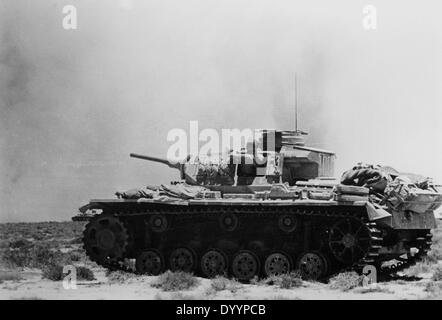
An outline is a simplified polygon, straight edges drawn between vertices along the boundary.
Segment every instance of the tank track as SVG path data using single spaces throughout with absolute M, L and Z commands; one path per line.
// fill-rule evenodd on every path
M 407 256 L 407 258 L 402 258 L 398 262 L 391 264 L 387 266 L 381 266 L 379 269 L 381 275 L 386 276 L 399 272 L 408 268 L 414 265 L 418 262 L 423 260 L 427 255 L 428 251 L 431 249 L 432 241 L 432 233 L 428 233 L 423 237 L 415 239 L 420 242 L 419 252 L 412 256 Z
M 172 248 L 177 247 L 191 247 L 190 243 L 196 238 L 196 245 L 192 249 L 196 256 L 195 260 L 199 262 L 204 252 L 209 248 L 218 249 L 223 252 L 228 251 L 225 247 L 221 248 L 217 245 L 221 237 L 229 243 L 241 242 L 233 249 L 227 253 L 229 264 L 235 252 L 246 250 L 251 251 L 257 256 L 261 274 L 266 257 L 272 252 L 285 252 L 289 257 L 298 256 L 303 252 L 319 252 L 326 261 L 328 275 L 344 270 L 355 270 L 360 272 L 366 264 L 374 264 L 378 259 L 382 241 L 380 230 L 376 229 L 376 224 L 368 221 L 364 211 L 356 211 L 352 207 L 345 211 L 340 208 L 318 208 L 268 207 L 251 208 L 243 207 L 170 207 L 158 206 L 139 210 L 121 210 L 110 213 L 104 213 L 114 217 L 123 223 L 129 235 L 124 256 L 103 261 L 88 254 L 90 258 L 98 264 L 110 270 L 134 271 L 133 267 L 124 263 L 125 259 L 134 259 L 144 250 L 151 248 L 158 250 L 165 257 L 169 256 Z M 349 221 L 354 221 L 361 224 L 367 233 L 369 239 L 360 258 L 354 261 L 339 261 L 333 254 L 327 241 L 330 232 L 327 227 L 339 221 Z M 293 232 L 285 232 L 275 227 L 277 220 L 284 216 L 294 217 L 298 224 Z M 215 230 L 219 226 L 221 217 L 234 216 L 239 220 L 233 231 L 219 229 L 215 233 L 203 229 Z M 152 232 L 152 217 L 163 217 L 168 221 L 166 229 Z M 189 236 L 182 239 L 173 237 L 177 235 L 183 235 L 187 232 L 194 233 L 196 237 Z M 262 243 L 260 237 L 270 237 L 267 242 L 277 242 L 272 246 Z M 318 240 L 309 241 L 307 233 L 313 231 Z M 86 226 L 84 246 L 86 253 L 90 252 L 86 239 Z M 205 235 L 213 236 L 213 241 L 204 243 Z M 257 231 L 257 235 L 248 231 L 254 227 L 263 228 Z M 198 244 L 198 234 L 202 232 L 202 243 Z M 165 269 L 170 266 L 170 262 L 166 261 Z M 248 237 L 257 241 L 251 241 L 243 239 Z M 292 269 L 297 263 L 292 260 Z M 310 223 L 311 231 L 305 227 Z M 321 237 L 317 237 L 317 233 L 321 233 Z M 298 245 L 292 249 L 294 243 Z

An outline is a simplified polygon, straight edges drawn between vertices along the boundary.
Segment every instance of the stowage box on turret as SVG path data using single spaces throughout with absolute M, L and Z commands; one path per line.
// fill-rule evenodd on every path
M 90 259 L 107 268 L 130 270 L 131 261 L 135 261 L 135 272 L 156 275 L 166 270 L 183 270 L 207 277 L 224 274 L 245 282 L 255 277 L 278 275 L 298 269 L 304 278 L 320 279 L 344 269 L 352 269 L 361 272 L 367 264 L 377 268 L 378 273 L 396 272 L 425 256 L 431 245 L 431 229 L 436 226 L 434 211 L 442 202 L 441 190 L 429 180 L 416 175 L 402 174 L 389 167 L 372 166 L 359 164 L 344 174 L 341 181 L 332 177 L 335 153 L 305 146 L 302 131 L 260 130 L 261 139 L 252 143 L 246 148 L 236 152 L 232 151 L 217 159 L 187 158 L 183 163 L 173 163 L 163 159 L 134 154 L 130 156 L 166 164 L 179 170 L 182 181 L 167 185 L 153 186 L 117 193 L 118 199 L 92 200 L 80 209 L 81 213 L 73 220 L 89 220 L 84 232 L 84 247 Z

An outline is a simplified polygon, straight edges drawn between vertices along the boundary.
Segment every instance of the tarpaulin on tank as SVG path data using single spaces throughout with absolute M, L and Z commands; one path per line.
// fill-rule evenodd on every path
M 376 192 L 383 193 L 388 183 L 392 181 L 392 173 L 396 171 L 389 167 L 384 167 L 365 164 L 360 163 L 354 167 L 350 170 L 344 172 L 341 178 L 341 184 L 345 185 L 349 185 L 362 186 L 370 189 Z
M 429 210 L 434 210 L 441 205 L 442 197 L 441 193 L 432 185 L 431 179 L 417 174 L 407 173 L 401 173 L 390 167 L 386 167 L 370 165 L 360 163 L 344 173 L 341 178 L 341 183 L 345 185 L 363 186 L 369 189 L 371 194 L 376 198 L 379 203 L 386 205 L 392 210 L 401 211 L 411 211 L 419 213 L 423 213 Z
M 205 192 L 209 189 L 199 186 L 194 186 L 183 183 L 178 183 L 178 184 L 155 186 L 146 186 L 141 188 L 131 189 L 127 191 L 123 192 L 116 192 L 117 198 L 130 199 L 138 199 L 142 198 L 155 199 L 165 199 L 165 197 L 169 197 L 174 198 L 187 200 L 188 199 L 193 199 Z
M 167 185 L 161 185 L 160 194 L 161 195 L 165 195 L 182 199 L 194 199 L 198 195 L 206 191 L 208 191 L 208 189 L 200 186 L 194 186 L 182 183 L 183 184 Z
M 152 198 L 159 195 L 158 193 L 159 191 L 157 187 L 151 186 L 145 186 L 147 187 L 140 188 L 136 188 L 132 189 L 122 192 L 116 192 L 115 195 L 119 198 L 127 199 Z
M 412 180 L 408 175 L 399 175 L 395 180 L 388 184 L 384 192 L 386 204 L 391 208 L 398 211 L 405 211 L 407 210 L 419 213 L 423 213 L 429 210 L 434 210 L 441 206 L 442 195 L 434 190 L 429 189 L 428 184 L 429 184 L 428 179 L 423 181 L 421 180 Z M 420 182 L 419 186 L 412 182 Z

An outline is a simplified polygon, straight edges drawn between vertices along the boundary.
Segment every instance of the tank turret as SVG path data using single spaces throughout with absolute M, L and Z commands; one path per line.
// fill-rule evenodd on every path
M 141 159 L 165 164 L 172 168 L 180 170 L 181 178 L 191 185 L 218 186 L 260 186 L 286 182 L 290 185 L 295 185 L 297 181 L 307 180 L 320 177 L 329 177 L 333 175 L 334 152 L 312 148 L 305 146 L 304 137 L 307 133 L 299 131 L 282 131 L 263 129 L 255 130 L 254 140 L 247 142 L 247 147 L 237 151 L 231 151 L 226 154 L 213 157 L 194 157 L 188 156 L 182 163 L 173 163 L 165 159 L 131 153 L 130 156 Z

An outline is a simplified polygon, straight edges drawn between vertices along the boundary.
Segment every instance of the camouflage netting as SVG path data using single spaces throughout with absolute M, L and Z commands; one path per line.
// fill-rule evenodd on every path
M 229 159 L 221 159 L 215 162 L 211 161 L 205 161 L 200 159 L 199 162 L 197 177 L 197 183 L 205 185 L 233 185 L 234 183 L 235 165 L 230 163 Z
M 434 210 L 441 205 L 442 197 L 431 183 L 431 179 L 420 175 L 407 173 L 401 173 L 390 167 L 377 166 L 359 163 L 354 167 L 343 174 L 341 178 L 341 184 L 346 185 L 362 186 L 369 189 L 371 194 L 378 197 L 381 203 L 385 204 L 393 210 L 408 210 L 420 213 L 430 210 Z

